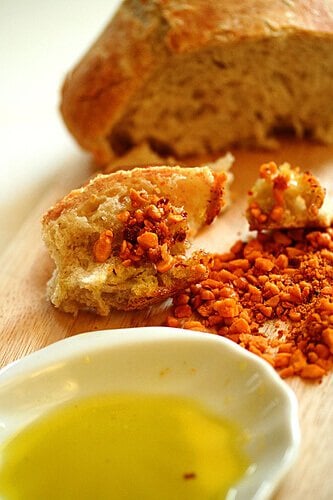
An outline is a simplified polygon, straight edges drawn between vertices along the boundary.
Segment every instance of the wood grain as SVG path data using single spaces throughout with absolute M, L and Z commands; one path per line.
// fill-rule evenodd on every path
M 27 217 L 19 232 L 0 258 L 0 367 L 52 342 L 86 331 L 163 324 L 168 311 L 168 303 L 142 311 L 130 313 L 114 312 L 104 319 L 88 313 L 81 313 L 76 317 L 58 311 L 50 305 L 45 296 L 46 283 L 52 272 L 53 265 L 44 247 L 40 234 L 40 217 L 44 211 L 69 190 L 81 184 L 89 174 L 87 168 L 76 168 L 69 172 L 60 170 L 56 180 L 44 194 L 34 209 Z M 300 456 L 274 497 L 277 500 L 328 500 L 333 498 L 333 449 L 332 445 L 333 431 L 333 378 L 330 374 L 319 384 L 311 384 L 295 379 L 288 382 L 298 397 L 302 440 Z M 333 148 L 301 142 L 283 142 L 281 149 L 273 152 L 234 152 L 236 160 L 234 169 L 233 204 L 213 225 L 198 236 L 195 246 L 211 251 L 224 251 L 237 239 L 246 236 L 248 231 L 244 215 L 246 194 L 257 175 L 258 167 L 262 162 L 273 159 L 278 162 L 287 161 L 315 172 L 328 188 L 329 195 L 333 197 Z

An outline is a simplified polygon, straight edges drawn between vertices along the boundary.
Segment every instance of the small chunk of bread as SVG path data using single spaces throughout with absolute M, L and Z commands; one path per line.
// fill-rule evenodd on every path
M 207 166 L 189 168 L 160 166 L 133 169 L 129 171 L 120 171 L 107 175 L 98 175 L 83 187 L 69 193 L 43 216 L 43 238 L 56 265 L 56 269 L 48 285 L 48 292 L 51 302 L 57 307 L 65 311 L 75 313 L 80 309 L 88 309 L 107 316 L 112 308 L 126 310 L 142 308 L 171 296 L 180 290 L 206 277 L 205 253 L 201 251 L 185 256 L 190 240 L 203 225 L 210 224 L 219 213 L 223 204 L 223 194 L 226 177 L 224 172 L 214 172 Z
M 251 230 L 280 229 L 284 228 L 327 227 L 331 224 L 332 217 L 324 204 L 325 196 L 325 190 L 320 184 L 319 180 L 309 172 L 301 172 L 299 167 L 293 168 L 287 163 L 278 166 L 273 162 L 261 165 L 259 177 L 249 193 L 248 209 L 246 214 Z

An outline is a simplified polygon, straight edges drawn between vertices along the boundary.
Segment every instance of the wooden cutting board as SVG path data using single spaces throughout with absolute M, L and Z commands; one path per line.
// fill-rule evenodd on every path
M 54 267 L 40 237 L 40 220 L 42 213 L 59 198 L 75 187 L 79 186 L 91 173 L 84 167 L 63 171 L 60 167 L 57 177 L 40 199 L 11 243 L 0 257 L 0 367 L 48 344 L 84 331 L 163 324 L 168 312 L 168 302 L 142 311 L 129 313 L 113 312 L 109 317 L 101 318 L 89 313 L 81 313 L 76 317 L 58 311 L 50 305 L 45 296 L 45 287 Z M 321 384 L 312 384 L 296 379 L 288 381 L 298 398 L 302 440 L 301 450 L 297 461 L 274 497 L 279 500 L 330 500 L 333 496 L 333 373 L 324 379 Z M 328 189 L 329 195 L 333 196 L 333 148 L 302 142 L 283 142 L 281 149 L 271 152 L 234 152 L 235 159 L 233 193 L 233 204 L 212 226 L 199 235 L 194 245 L 210 251 L 226 251 L 234 241 L 247 235 L 247 226 L 244 216 L 246 194 L 257 175 L 259 164 L 272 159 L 278 163 L 286 161 L 310 170 L 318 175 Z

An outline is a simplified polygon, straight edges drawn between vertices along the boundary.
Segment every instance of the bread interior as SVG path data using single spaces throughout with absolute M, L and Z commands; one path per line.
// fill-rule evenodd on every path
M 180 157 L 217 151 L 226 144 L 260 145 L 270 147 L 276 144 L 274 137 L 279 132 L 291 131 L 299 137 L 308 136 L 326 142 L 333 142 L 333 54 L 331 41 L 317 38 L 315 34 L 295 35 L 286 33 L 259 40 L 244 40 L 226 43 L 223 47 L 211 46 L 195 53 L 190 52 L 175 53 L 164 58 L 141 90 L 129 103 L 124 114 L 113 128 L 109 138 L 110 143 L 116 154 L 122 154 L 144 140 L 159 154 Z

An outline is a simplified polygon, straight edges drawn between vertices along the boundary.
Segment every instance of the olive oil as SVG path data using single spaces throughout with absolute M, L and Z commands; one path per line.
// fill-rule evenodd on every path
M 53 412 L 28 426 L 0 448 L 0 498 L 4 500 L 70 500 L 74 499 L 87 500 L 111 499 L 120 500 L 203 500 L 223 499 L 231 485 L 241 478 L 249 464 L 242 448 L 244 441 L 241 430 L 233 424 L 211 414 L 193 401 L 167 396 L 156 396 L 123 394 L 101 396 L 79 401 Z

